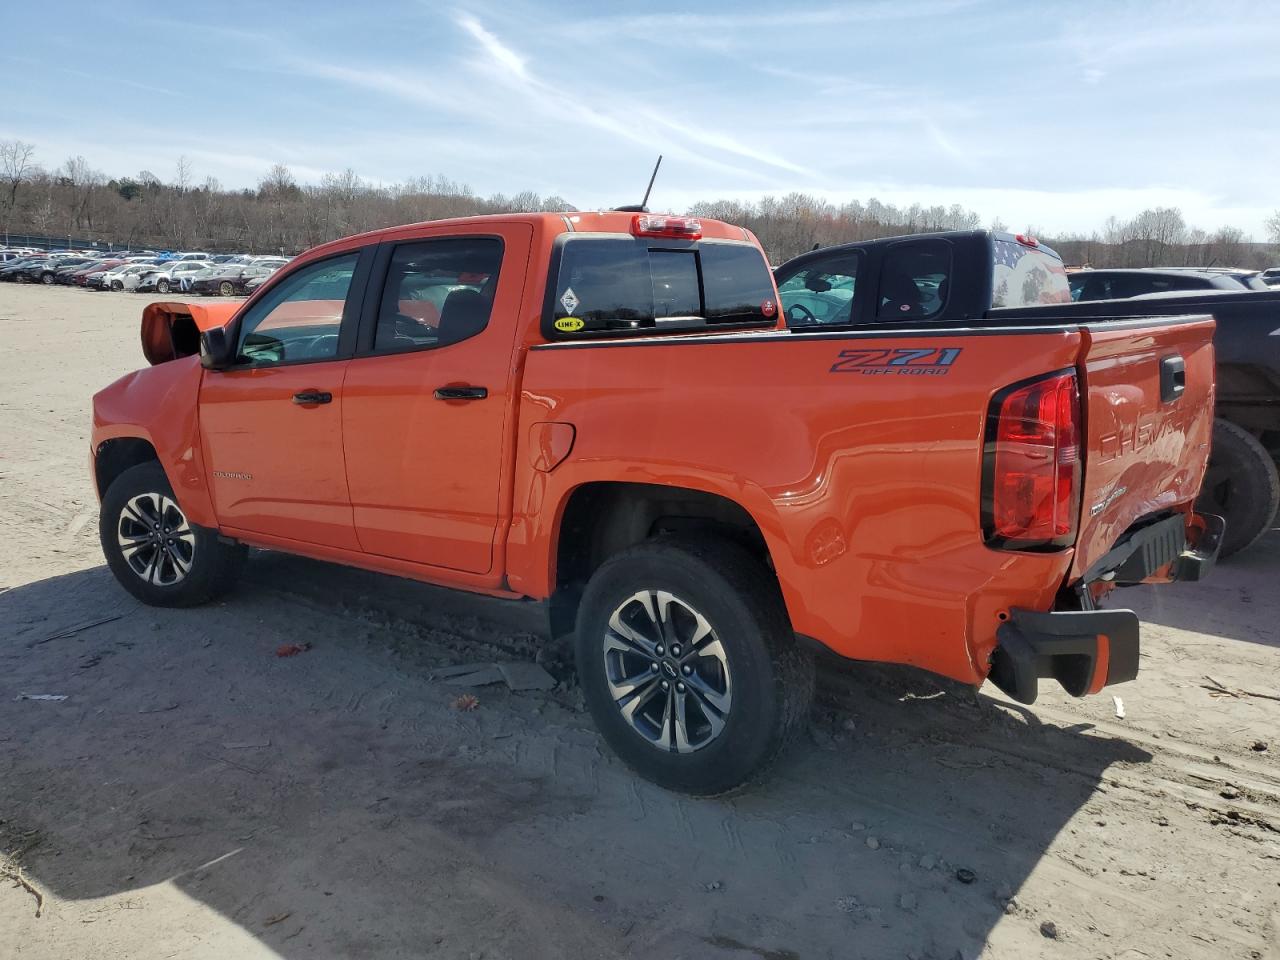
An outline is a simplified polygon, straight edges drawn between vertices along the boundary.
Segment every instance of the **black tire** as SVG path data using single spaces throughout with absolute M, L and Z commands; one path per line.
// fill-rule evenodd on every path
M 228 591 L 238 578 L 247 554 L 246 546 L 222 542 L 215 530 L 188 523 L 177 507 L 172 489 L 160 464 L 151 461 L 126 470 L 113 481 L 102 500 L 99 524 L 100 540 L 107 563 L 119 583 L 143 603 L 164 607 L 186 607 L 204 603 Z M 154 541 L 127 552 L 121 544 L 122 537 L 138 543 L 151 534 L 135 517 L 148 521 L 161 520 L 171 524 L 168 530 L 178 535 L 176 546 L 166 549 Z M 181 575 L 175 558 L 180 556 L 187 569 Z M 146 568 L 147 576 L 131 565 L 131 561 Z M 173 505 L 172 511 L 159 507 L 166 502 Z M 163 526 L 157 537 L 167 531 Z
M 54 274 L 47 272 L 40 275 L 40 282 L 45 285 L 52 285 L 55 280 Z
M 219 291 L 222 296 L 229 297 L 235 293 L 234 286 L 230 281 L 223 281 L 220 285 Z
M 813 658 L 796 643 L 776 580 L 763 565 L 737 544 L 713 538 L 671 537 L 645 542 L 611 558 L 595 572 L 584 591 L 577 619 L 575 645 L 577 669 L 585 700 L 600 731 L 614 752 L 644 777 L 665 788 L 700 796 L 720 795 L 764 777 L 773 761 L 807 724 L 813 699 L 814 673 Z M 679 672 L 689 677 L 690 650 L 672 646 L 667 652 L 671 668 L 648 655 L 606 653 L 606 636 L 620 636 L 609 627 L 613 615 L 646 591 L 656 600 L 659 591 L 671 594 L 682 612 L 661 618 L 672 624 L 696 611 L 710 626 L 724 659 L 697 654 L 695 673 L 687 688 Z M 686 725 L 680 727 L 686 746 L 702 734 L 710 737 L 688 752 L 677 752 L 675 726 L 667 727 L 667 713 L 661 714 L 666 746 L 656 743 L 624 717 L 622 701 L 615 701 L 608 673 L 619 656 L 640 659 L 637 676 L 644 675 L 646 658 L 657 682 L 670 679 L 684 691 Z M 731 696 L 717 734 L 706 724 L 705 699 L 691 689 L 708 662 Z M 674 686 L 653 694 L 655 707 L 675 712 Z M 641 689 L 631 700 L 649 703 Z M 685 654 L 685 662 L 670 657 L 671 650 Z
M 1199 511 L 1222 516 L 1227 523 L 1219 556 L 1225 558 L 1248 547 L 1272 527 L 1280 505 L 1280 476 L 1275 462 L 1264 446 L 1248 431 L 1226 420 L 1216 419 L 1208 468 L 1196 506 Z
M 165 279 L 157 280 L 156 287 L 157 294 L 168 294 L 170 291 L 170 285 L 169 281 Z
M 112 291 L 119 292 L 123 290 L 123 283 L 118 280 L 112 280 L 110 287 Z

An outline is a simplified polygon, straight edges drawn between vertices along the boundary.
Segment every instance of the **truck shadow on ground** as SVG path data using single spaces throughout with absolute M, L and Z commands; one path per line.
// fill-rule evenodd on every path
M 131 925 L 158 924 L 164 956 L 199 940 L 241 957 L 246 936 L 280 957 L 469 956 L 539 958 L 661 957 L 670 958 L 976 957 L 997 922 L 1036 924 L 1034 917 L 1005 914 L 1010 898 L 1115 766 L 1148 762 L 1151 756 L 1130 743 L 1018 718 L 983 699 L 909 672 L 824 666 L 816 731 L 762 785 L 732 799 L 693 800 L 650 787 L 608 754 L 569 690 L 533 695 L 482 689 L 474 712 L 454 709 L 459 690 L 428 680 L 432 664 L 522 652 L 537 629 L 537 612 L 277 555 L 256 555 L 244 586 L 224 603 L 186 612 L 140 608 L 99 568 L 10 589 L 0 604 L 0 846 L 53 901 L 50 911 L 78 910 L 103 924 L 97 934 L 127 937 Z M 188 914 L 149 919 L 157 888 L 181 891 Z M 287 659 L 273 655 L 279 644 L 307 640 L 312 649 Z M 45 917 L 24 927 L 32 937 L 60 936 Z M 65 701 L 14 700 L 20 693 L 66 695 Z M 62 637 L 65 628 L 119 616 Z

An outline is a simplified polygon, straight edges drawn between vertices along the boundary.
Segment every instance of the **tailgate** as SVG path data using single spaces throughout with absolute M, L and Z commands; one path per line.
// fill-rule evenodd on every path
M 1215 364 L 1212 340 L 1215 325 L 1211 316 L 1193 316 L 1082 324 L 1081 390 L 1086 436 L 1080 528 L 1071 577 L 1081 577 L 1137 520 L 1191 501 L 1197 496 L 1209 453 L 1212 430 Z M 1183 377 L 1182 390 L 1176 389 L 1179 367 Z

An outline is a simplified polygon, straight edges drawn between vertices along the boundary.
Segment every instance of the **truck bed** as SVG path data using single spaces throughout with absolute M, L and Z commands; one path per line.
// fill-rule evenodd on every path
M 985 676 L 998 625 L 1009 608 L 1051 609 L 1058 591 L 1102 556 L 1135 521 L 1191 503 L 1209 451 L 1213 381 L 1212 320 L 1208 317 L 1067 322 L 1055 317 L 1052 324 L 982 322 L 942 328 L 653 337 L 540 345 L 530 350 L 523 382 L 521 424 L 563 420 L 577 427 L 571 458 L 549 474 L 518 465 L 515 513 L 509 557 L 514 572 L 540 521 L 541 504 L 560 501 L 576 483 L 618 479 L 734 494 L 764 533 L 795 629 L 852 658 L 910 663 L 973 683 Z M 986 427 L 993 396 L 1007 386 L 1066 369 L 1078 371 L 1085 414 L 1083 505 L 1078 546 L 1059 550 L 1011 553 L 985 545 L 981 513 Z M 1186 366 L 1186 390 L 1172 408 L 1160 402 L 1158 359 L 1177 354 Z

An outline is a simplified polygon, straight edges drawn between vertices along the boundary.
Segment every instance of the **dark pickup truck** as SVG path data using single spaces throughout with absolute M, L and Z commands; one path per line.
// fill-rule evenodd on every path
M 1057 322 L 1066 319 L 1106 319 L 1156 315 L 1179 316 L 1211 314 L 1216 318 L 1217 392 L 1212 454 L 1197 509 L 1227 519 L 1221 556 L 1244 549 L 1271 527 L 1280 504 L 1276 459 L 1280 456 L 1280 292 L 1213 290 L 1170 292 L 1126 299 L 1074 302 L 1062 260 L 1052 249 L 1029 237 L 979 230 L 887 238 L 817 249 L 785 263 L 774 271 L 788 325 L 797 334 L 873 326 L 903 320 L 946 328 L 994 320 L 1008 324 Z M 1135 444 L 1157 439 L 1134 435 Z

